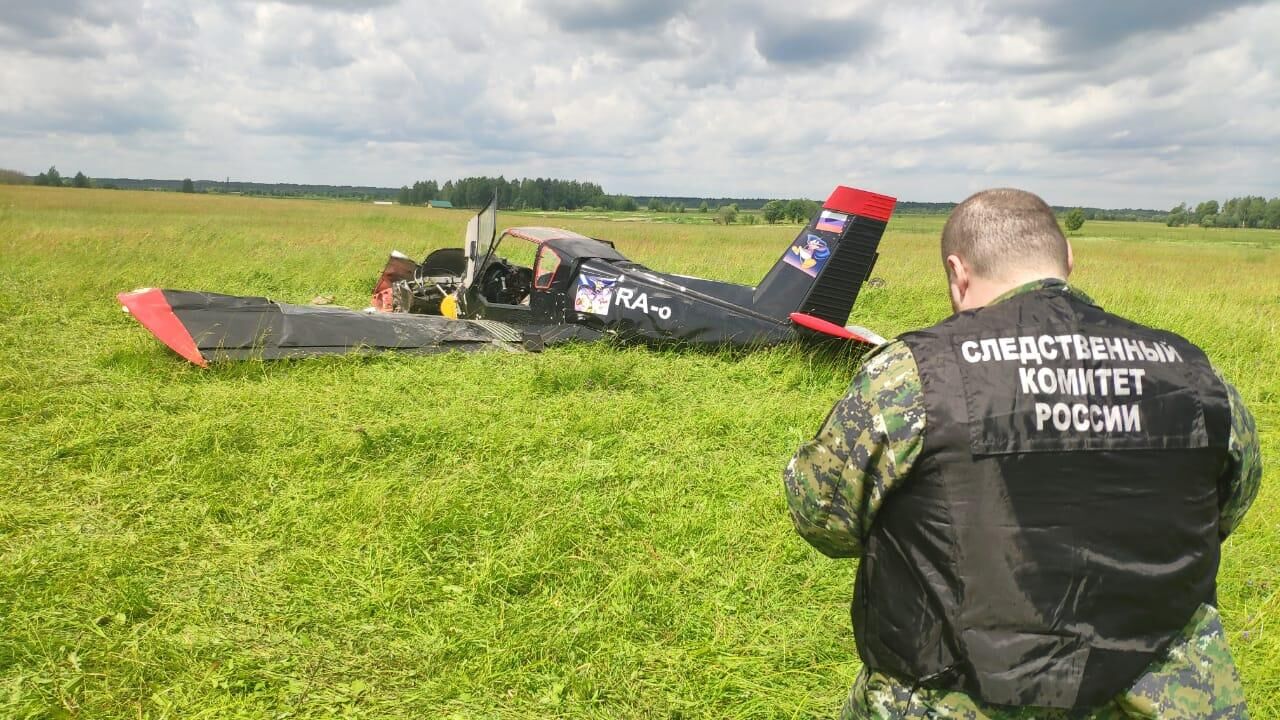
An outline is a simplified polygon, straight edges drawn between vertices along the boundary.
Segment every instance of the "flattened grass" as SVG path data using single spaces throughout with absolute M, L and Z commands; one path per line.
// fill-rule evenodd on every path
M 387 251 L 397 248 L 416 256 L 458 242 L 467 213 L 335 203 L 32 188 L 0 188 L 0 715 L 7 717 L 316 717 L 339 716 L 790 717 L 831 714 L 858 670 L 846 615 L 854 565 L 823 559 L 791 533 L 779 484 L 780 467 L 844 389 L 856 361 L 784 348 L 749 355 L 578 346 L 535 355 L 348 358 L 194 369 L 118 312 L 113 293 L 142 285 L 205 289 L 302 302 L 332 292 L 339 303 L 360 307 Z M 1212 242 L 1154 225 L 1088 223 L 1076 242 L 1079 284 L 1109 308 L 1181 332 L 1202 345 L 1240 388 L 1264 430 L 1264 458 L 1276 458 L 1280 417 L 1280 258 L 1273 233 L 1249 232 L 1259 248 Z M 1273 625 L 1279 588 L 1276 473 L 1269 469 L 1262 494 L 1243 528 L 1227 544 L 1221 578 L 1222 609 L 1256 717 L 1280 715 L 1280 640 Z M 795 227 L 700 227 L 558 218 L 556 223 L 615 240 L 627 255 L 660 268 L 750 283 L 759 279 L 795 233 Z M 937 218 L 906 218 L 890 227 L 877 273 L 886 286 L 865 291 L 853 320 L 890 334 L 933 322 L 947 313 L 936 256 Z M 544 224 L 545 220 L 504 215 L 503 224 Z

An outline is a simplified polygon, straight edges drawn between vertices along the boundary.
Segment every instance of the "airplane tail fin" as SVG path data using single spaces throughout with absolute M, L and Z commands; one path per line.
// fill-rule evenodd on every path
M 815 216 L 801 231 L 757 287 L 753 296 L 753 310 L 785 322 L 796 312 L 839 326 L 846 323 L 863 283 L 868 279 L 878 256 L 877 248 L 896 203 L 896 198 L 838 185 Z

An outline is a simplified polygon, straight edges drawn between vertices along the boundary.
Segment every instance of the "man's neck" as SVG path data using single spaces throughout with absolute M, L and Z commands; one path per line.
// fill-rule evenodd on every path
M 991 280 L 983 278 L 972 278 L 965 299 L 965 309 L 971 309 L 990 305 L 1013 291 L 1029 284 L 1044 280 L 1055 279 L 1065 282 L 1065 280 L 1054 273 L 1032 271 L 1020 274 L 1011 278 L 1002 278 L 998 280 Z

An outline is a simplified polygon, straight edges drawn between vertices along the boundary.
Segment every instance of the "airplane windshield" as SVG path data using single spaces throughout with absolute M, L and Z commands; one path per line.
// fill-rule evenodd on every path
M 510 264 L 533 269 L 536 253 L 539 246 L 535 243 L 520 237 L 504 233 L 495 248 L 494 257 L 502 257 Z
M 478 269 L 477 278 L 481 295 L 489 302 L 510 305 L 520 305 L 528 302 L 532 290 L 533 272 L 538 244 L 522 237 L 505 233 L 496 242 L 483 265 Z
M 497 201 L 496 196 L 483 210 L 470 220 L 468 224 L 464 250 L 468 262 L 465 280 L 465 284 L 471 284 L 476 277 L 480 265 L 485 263 L 486 259 L 498 240 L 496 233 L 496 219 Z

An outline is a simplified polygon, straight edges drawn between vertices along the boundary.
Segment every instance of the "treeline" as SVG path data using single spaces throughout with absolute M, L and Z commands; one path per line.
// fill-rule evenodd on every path
M 1199 203 L 1193 209 L 1188 207 L 1187 203 L 1181 203 L 1168 213 L 1166 224 L 1172 227 L 1191 225 L 1198 225 L 1202 227 L 1239 228 L 1280 228 L 1280 197 L 1270 199 L 1260 196 L 1245 196 L 1226 200 L 1221 206 L 1215 199 Z
M 716 222 L 730 224 L 738 221 L 757 222 L 757 215 L 766 222 L 805 222 L 817 212 L 820 202 L 804 199 L 781 200 L 652 196 L 638 199 L 631 196 L 607 194 L 597 183 L 545 178 L 515 178 L 476 176 L 447 181 L 442 185 L 434 180 L 422 180 L 400 188 L 396 200 L 403 205 L 422 205 L 442 199 L 459 208 L 480 208 L 496 196 L 500 208 L 518 210 L 592 210 L 637 211 L 643 208 L 649 212 L 678 213 L 693 212 L 714 213 Z
M 395 198 L 402 205 L 420 205 L 435 200 L 444 200 L 456 207 L 469 208 L 483 207 L 496 196 L 499 207 L 520 210 L 574 210 L 590 208 L 596 209 L 630 211 L 639 209 L 635 199 L 629 196 L 609 195 L 597 183 L 545 178 L 523 178 L 507 180 L 503 177 L 474 176 L 447 181 L 442 185 L 433 180 L 418 181 L 411 186 L 402 186 Z
M 0 184 L 31 184 L 42 186 L 237 194 L 258 196 L 361 200 L 395 200 L 404 205 L 421 205 L 433 200 L 444 200 L 460 208 L 479 208 L 496 195 L 501 208 L 519 210 L 597 210 L 714 213 L 716 221 L 725 224 L 737 222 L 805 222 L 816 213 L 821 203 L 806 199 L 774 200 L 759 198 L 705 198 L 681 196 L 636 197 L 606 193 L 598 183 L 546 178 L 467 177 L 439 184 L 434 180 L 424 180 L 398 189 L 381 187 L 232 181 L 111 178 L 91 178 L 80 172 L 66 178 L 54 166 L 32 177 L 18 170 L 0 168 Z M 1061 215 L 1078 210 L 1086 220 L 1164 221 L 1169 226 L 1197 225 L 1208 228 L 1280 228 L 1280 197 L 1242 196 L 1220 202 L 1211 199 L 1193 206 L 1183 202 L 1169 211 L 1128 208 L 1117 209 L 1053 207 Z M 934 203 L 899 201 L 895 214 L 943 214 L 951 212 L 957 203 Z
M 761 219 L 770 224 L 786 221 L 798 223 L 804 223 L 816 214 L 821 205 L 816 201 L 804 199 L 766 201 L 758 208 L 743 208 L 736 202 L 721 204 L 714 208 L 705 200 L 700 200 L 696 209 L 699 213 L 714 213 L 713 222 L 726 225 L 738 222 L 754 225 Z M 646 208 L 650 212 L 684 213 L 696 211 L 675 200 L 666 202 L 658 198 L 648 198 Z
M 1087 220 L 1100 220 L 1150 222 L 1159 222 L 1164 220 L 1166 212 L 1148 209 L 1125 208 L 1119 209 L 1107 209 L 1083 207 L 1079 208 Z M 1076 208 L 1053 206 L 1053 210 L 1058 213 L 1067 213 Z
M 356 200 L 390 200 L 395 198 L 396 189 L 365 186 L 340 186 L 285 183 L 262 183 L 234 181 L 115 178 L 89 178 L 80 173 L 70 179 L 48 173 L 42 173 L 33 178 L 17 173 L 22 179 L 11 178 L 0 170 L 0 184 L 23 184 L 76 186 L 110 189 L 202 193 L 221 193 L 251 196 Z
M 190 180 L 115 178 L 92 178 L 93 186 L 110 189 L 233 194 L 263 197 L 334 199 L 366 201 L 377 200 L 393 200 L 396 196 L 396 189 L 367 186 L 346 186 L 288 183 L 264 183 L 228 180 Z
M 1052 206 L 1053 211 L 1061 216 L 1079 208 L 1086 220 L 1104 220 L 1145 222 L 1150 221 L 1164 221 L 1167 213 L 1157 210 L 1132 208 L 1108 209 L 1089 207 Z M 898 201 L 893 212 L 897 215 L 908 214 L 949 214 L 958 203 L 952 203 Z
M 24 180 L 38 186 L 88 188 L 94 186 L 93 181 L 82 172 L 77 172 L 72 178 L 64 178 L 55 167 L 51 166 L 47 171 L 40 173 L 29 179 L 21 176 Z M 10 171 L 3 171 L 11 184 L 17 184 L 18 180 L 11 176 L 20 174 Z
M 949 214 L 958 203 L 952 202 L 920 202 L 898 201 L 895 205 L 894 210 L 894 214 L 898 215 L 903 214 L 925 214 L 929 215 L 938 214 Z
M 709 210 L 734 205 L 741 211 L 759 210 L 771 199 L 767 198 L 710 198 L 683 196 L 642 196 L 637 198 L 638 204 L 647 208 L 662 207 L 671 208 L 670 212 L 680 212 L 679 208 L 689 211 L 696 209 L 701 210 L 702 206 L 706 206 Z
M 821 206 L 817 201 L 802 199 L 793 199 L 791 200 L 772 200 L 765 203 L 761 209 L 761 214 L 766 222 L 772 224 L 786 220 L 795 223 L 805 223 L 816 214 Z
M 0 168 L 0 185 L 23 185 L 32 183 L 32 178 L 19 171 L 4 168 Z

